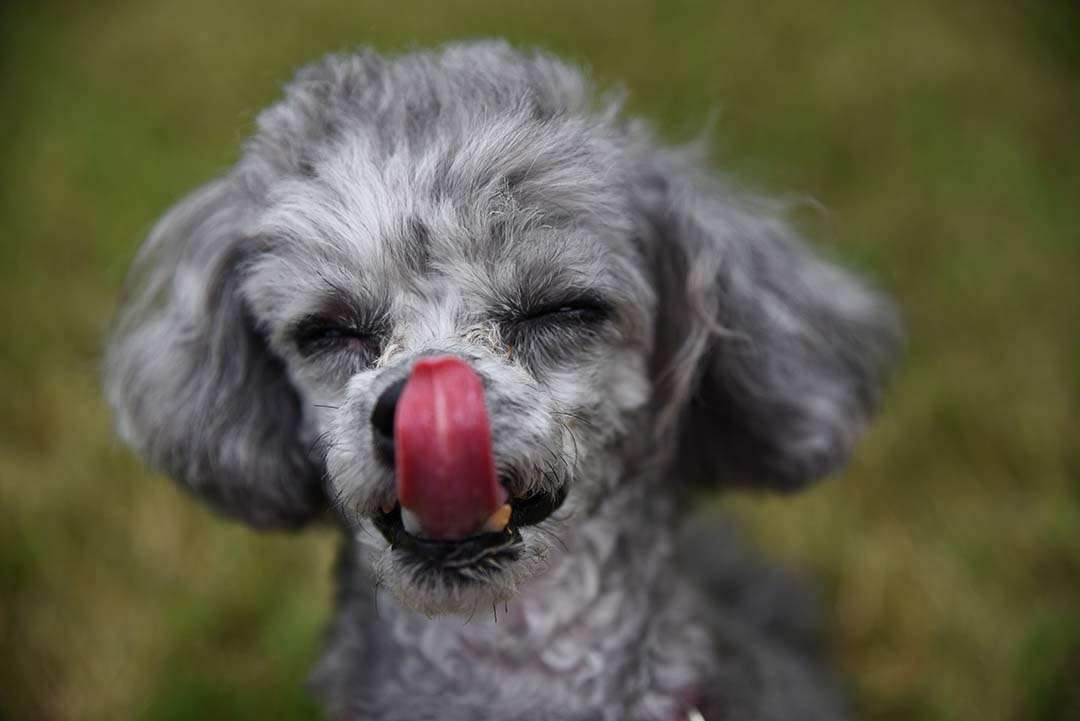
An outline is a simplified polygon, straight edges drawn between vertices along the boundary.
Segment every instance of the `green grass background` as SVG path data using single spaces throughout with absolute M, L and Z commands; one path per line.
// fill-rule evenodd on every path
M 1065 2 L 915 1 L 542 2 L 398 3 L 193 0 L 189 2 L 6 3 L 0 10 L 0 401 L 0 718 L 15 720 L 315 719 L 318 712 L 301 687 L 329 611 L 333 536 L 321 530 L 296 537 L 260 535 L 214 518 L 160 478 L 150 476 L 114 439 L 97 389 L 103 333 L 129 258 L 154 219 L 185 192 L 230 166 L 257 110 L 273 99 L 294 68 L 328 51 L 369 44 L 392 51 L 465 37 L 498 35 L 545 46 L 591 66 L 601 85 L 623 80 L 631 92 L 630 111 L 646 115 L 673 141 L 693 137 L 716 109 L 714 162 L 761 191 L 816 199 L 824 209 L 801 212 L 796 219 L 826 252 L 874 277 L 903 307 L 910 339 L 907 358 L 881 416 L 847 472 L 803 496 L 723 498 L 770 554 L 808 566 L 824 583 L 831 641 L 862 717 L 869 719 L 1078 719 L 1080 714 L 1080 15 Z

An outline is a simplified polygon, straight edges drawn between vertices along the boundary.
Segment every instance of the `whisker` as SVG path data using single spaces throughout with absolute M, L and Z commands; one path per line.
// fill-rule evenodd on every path
M 560 546 L 564 552 L 569 553 L 570 549 L 561 537 L 561 536 L 549 530 L 549 534 Z
M 568 553 L 570 552 L 569 548 L 562 538 L 551 529 L 549 528 L 539 528 L 538 526 L 537 531 L 546 538 L 554 541 L 562 548 L 564 552 Z
M 568 424 L 560 420 L 555 420 L 563 430 L 571 439 L 573 447 L 574 459 L 573 464 L 576 468 L 579 455 L 578 441 L 576 433 L 570 428 Z
M 376 617 L 381 619 L 381 610 L 379 606 L 379 595 L 384 585 L 384 573 L 382 569 L 376 571 L 374 586 L 374 608 Z
M 596 425 L 584 417 L 574 413 L 563 411 L 554 410 L 550 412 L 555 414 L 568 416 L 577 420 L 581 423 L 592 428 L 596 428 Z
M 566 463 L 564 458 L 563 458 L 553 450 L 544 446 L 544 450 L 551 456 L 553 461 L 561 463 L 565 466 Z M 552 472 L 555 473 L 553 465 L 548 464 L 551 469 L 552 467 Z
M 330 434 L 329 430 L 319 434 L 313 441 L 308 451 L 308 456 L 314 453 L 317 447 L 322 447 L 321 444 L 325 442 L 328 438 Z
M 573 475 L 565 457 L 549 448 L 545 448 L 552 457 L 554 459 L 563 465 L 566 472 L 566 478 L 570 479 Z M 575 460 L 575 466 L 576 464 L 576 458 Z

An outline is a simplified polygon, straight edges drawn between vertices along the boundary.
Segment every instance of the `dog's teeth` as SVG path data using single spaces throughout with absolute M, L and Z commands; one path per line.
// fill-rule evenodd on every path
M 405 530 L 412 535 L 417 536 L 421 535 L 422 526 L 419 517 L 404 507 L 401 507 L 401 518 Z
M 511 508 L 510 504 L 504 504 L 493 513 L 485 522 L 481 530 L 485 533 L 498 533 L 503 531 L 508 524 L 511 516 Z

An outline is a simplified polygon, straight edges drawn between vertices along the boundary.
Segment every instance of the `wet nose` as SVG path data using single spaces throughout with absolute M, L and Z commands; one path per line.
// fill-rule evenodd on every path
M 385 389 L 376 402 L 371 418 L 374 445 L 376 453 L 386 465 L 393 467 L 395 462 L 394 453 L 394 422 L 397 403 L 405 386 L 407 379 L 401 379 Z

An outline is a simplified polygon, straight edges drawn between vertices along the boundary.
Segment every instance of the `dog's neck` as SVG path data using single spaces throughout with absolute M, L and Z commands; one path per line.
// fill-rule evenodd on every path
M 652 484 L 629 483 L 615 486 L 593 514 L 576 513 L 559 533 L 564 546 L 554 549 L 545 572 L 524 584 L 514 601 L 477 611 L 472 618 L 452 617 L 427 618 L 407 610 L 387 594 L 365 595 L 359 578 L 341 578 L 351 589 L 338 610 L 339 642 L 325 657 L 316 677 L 333 707 L 346 717 L 389 719 L 426 717 L 452 699 L 453 711 L 438 718 L 548 718 L 553 708 L 565 719 L 675 719 L 712 663 L 711 642 L 697 598 L 673 567 L 673 513 L 664 492 L 647 497 Z

